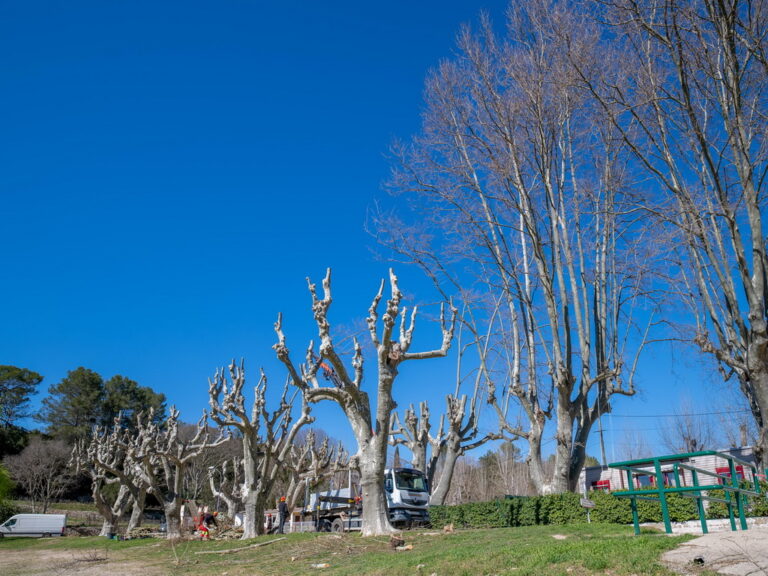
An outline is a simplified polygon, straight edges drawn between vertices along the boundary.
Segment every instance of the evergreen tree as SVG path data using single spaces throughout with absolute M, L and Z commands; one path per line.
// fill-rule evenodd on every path
M 50 435 L 64 440 L 70 443 L 77 439 L 86 437 L 93 427 L 102 423 L 102 418 L 105 396 L 105 386 L 104 381 L 98 373 L 83 367 L 68 372 L 66 377 L 57 384 L 49 388 L 49 397 L 43 400 L 43 406 L 40 413 L 36 418 L 47 425 L 46 431 Z
M 154 410 L 154 421 L 159 422 L 165 419 L 166 411 L 166 398 L 164 394 L 155 392 L 151 388 L 139 386 L 137 382 L 120 375 L 115 375 L 105 383 L 105 397 L 102 414 L 102 425 L 111 426 L 115 418 L 122 412 L 123 418 L 123 423 L 135 422 L 135 416 L 139 413 Z
M 16 454 L 22 450 L 26 442 L 26 430 L 19 425 L 20 420 L 29 416 L 29 401 L 43 378 L 40 374 L 24 368 L 2 365 L 0 369 L 0 458 L 8 454 Z

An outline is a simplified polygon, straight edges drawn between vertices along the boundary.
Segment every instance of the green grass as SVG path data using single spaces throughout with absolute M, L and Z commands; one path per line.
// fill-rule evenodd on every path
M 53 502 L 49 504 L 48 508 L 51 509 L 65 511 L 77 511 L 97 513 L 97 509 L 93 503 L 84 503 L 72 501 L 64 501 L 60 502 Z M 10 501 L 13 505 L 19 508 L 26 509 L 31 506 L 31 502 L 27 501 L 20 500 L 16 501 Z
M 513 574 L 517 576 L 583 576 L 595 574 L 619 576 L 642 575 L 671 575 L 658 561 L 662 553 L 691 538 L 687 536 L 669 536 L 647 532 L 635 537 L 628 526 L 593 525 L 551 526 L 458 531 L 454 534 L 406 532 L 403 539 L 414 548 L 408 551 L 395 551 L 390 547 L 388 538 L 363 538 L 355 534 L 339 536 L 331 534 L 293 534 L 273 544 L 229 554 L 196 554 L 196 552 L 242 548 L 251 544 L 272 541 L 276 536 L 265 536 L 253 541 L 170 542 L 157 540 L 111 541 L 103 538 L 9 539 L 0 540 L 0 557 L 5 550 L 30 551 L 30 559 L 41 550 L 67 550 L 85 555 L 90 550 L 99 550 L 114 566 L 124 562 L 145 566 L 145 575 L 163 574 L 183 576 L 202 574 L 235 576 L 274 575 L 286 576 L 318 573 L 340 575 L 468 575 Z M 327 563 L 327 568 L 319 570 L 312 566 Z M 12 572 L 13 576 L 23 576 L 26 572 Z

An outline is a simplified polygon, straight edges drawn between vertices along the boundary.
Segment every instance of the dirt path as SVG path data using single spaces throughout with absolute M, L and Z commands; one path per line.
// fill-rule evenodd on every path
M 91 550 L 64 551 L 56 550 L 2 550 L 2 576 L 103 576 L 107 574 L 111 576 L 162 576 L 165 572 L 141 562 L 130 561 L 103 550 L 95 549 Z

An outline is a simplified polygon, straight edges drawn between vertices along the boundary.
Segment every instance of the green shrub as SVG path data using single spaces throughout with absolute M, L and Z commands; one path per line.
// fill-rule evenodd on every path
M 529 526 L 538 525 L 542 523 L 540 516 L 540 497 L 530 497 L 522 500 L 518 516 L 519 525 L 518 523 L 517 526 Z
M 751 517 L 755 517 L 768 516 L 768 483 L 760 482 L 760 496 L 747 496 L 746 516 Z M 729 518 L 727 506 L 724 502 L 708 501 L 707 518 Z M 721 499 L 725 499 L 725 492 L 722 490 L 710 491 L 709 495 Z M 751 490 L 753 487 L 745 482 L 742 486 Z M 734 515 L 738 514 L 734 507 Z
M 760 482 L 760 496 L 750 498 L 750 516 L 768 516 L 768 482 Z
M 500 500 L 451 506 L 434 506 L 429 509 L 433 525 L 438 527 L 452 523 L 457 527 L 472 528 L 511 527 L 584 523 L 587 519 L 587 512 L 580 504 L 580 495 L 572 493 L 532 497 L 516 497 Z M 620 498 L 608 492 L 596 491 L 588 495 L 595 505 L 590 511 L 590 521 L 598 523 L 632 524 L 631 502 L 629 498 Z M 670 519 L 673 523 L 699 519 L 695 499 L 677 494 L 668 494 L 666 498 Z M 661 503 L 657 500 L 637 500 L 639 522 L 663 522 Z M 768 502 L 762 497 L 752 502 L 753 512 L 768 507 Z M 711 503 L 710 510 L 718 511 L 717 503 Z M 728 513 L 721 504 L 724 516 Z
M 15 514 L 19 514 L 19 510 L 8 500 L 0 501 L 0 524 Z
M 586 522 L 586 511 L 580 504 L 580 496 L 573 493 L 565 493 L 561 494 L 551 495 L 541 497 L 540 516 L 543 523 L 547 524 L 560 525 Z
M 452 523 L 457 527 L 472 528 L 511 527 L 553 524 L 559 525 L 586 521 L 586 513 L 580 504 L 578 495 L 568 493 L 536 497 L 517 497 L 486 502 L 470 503 L 453 506 L 430 506 L 430 514 L 433 526 L 439 527 Z
M 6 520 L 11 516 L 19 512 L 11 503 L 8 499 L 13 489 L 14 485 L 6 469 L 0 464 L 0 524 Z
M 439 528 L 452 523 L 456 526 L 459 527 L 463 525 L 463 511 L 461 506 L 430 506 L 429 512 L 432 526 Z
M 631 504 L 629 498 L 619 498 L 612 495 L 611 493 L 602 491 L 591 492 L 589 498 L 595 503 L 595 507 L 591 510 L 590 515 L 591 520 L 598 523 L 621 524 L 628 524 L 632 523 Z

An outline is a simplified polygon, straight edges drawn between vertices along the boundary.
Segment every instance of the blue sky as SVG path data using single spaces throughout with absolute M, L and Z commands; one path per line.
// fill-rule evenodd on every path
M 282 310 L 290 346 L 299 355 L 314 334 L 305 276 L 320 282 L 327 266 L 334 270 L 333 322 L 351 330 L 363 318 L 388 264 L 375 257 L 376 244 L 364 229 L 367 210 L 385 196 L 380 187 L 390 171 L 386 153 L 394 138 L 406 139 L 419 130 L 423 82 L 429 68 L 450 55 L 461 23 L 475 21 L 482 8 L 501 21 L 505 0 L 390 2 L 107 1 L 0 1 L 0 109 L 3 137 L 0 141 L 0 194 L 2 198 L 0 363 L 28 367 L 46 376 L 41 393 L 80 365 L 109 377 L 119 373 L 165 394 L 193 422 L 207 403 L 207 377 L 233 357 L 245 357 L 254 385 L 258 366 L 266 366 L 274 384 L 282 384 L 283 374 L 272 359 L 273 321 Z M 454 363 L 434 361 L 403 367 L 401 405 L 427 396 L 442 408 L 442 380 L 452 387 Z M 651 376 L 642 399 L 620 402 L 615 414 L 670 413 L 670 399 L 688 378 Z M 416 302 L 433 302 L 435 296 L 416 271 L 397 267 L 403 290 Z M 338 437 L 349 437 L 333 410 L 321 409 L 319 424 Z M 437 345 L 438 333 L 423 322 L 423 347 Z M 669 392 L 662 402 L 653 388 L 662 377 Z

